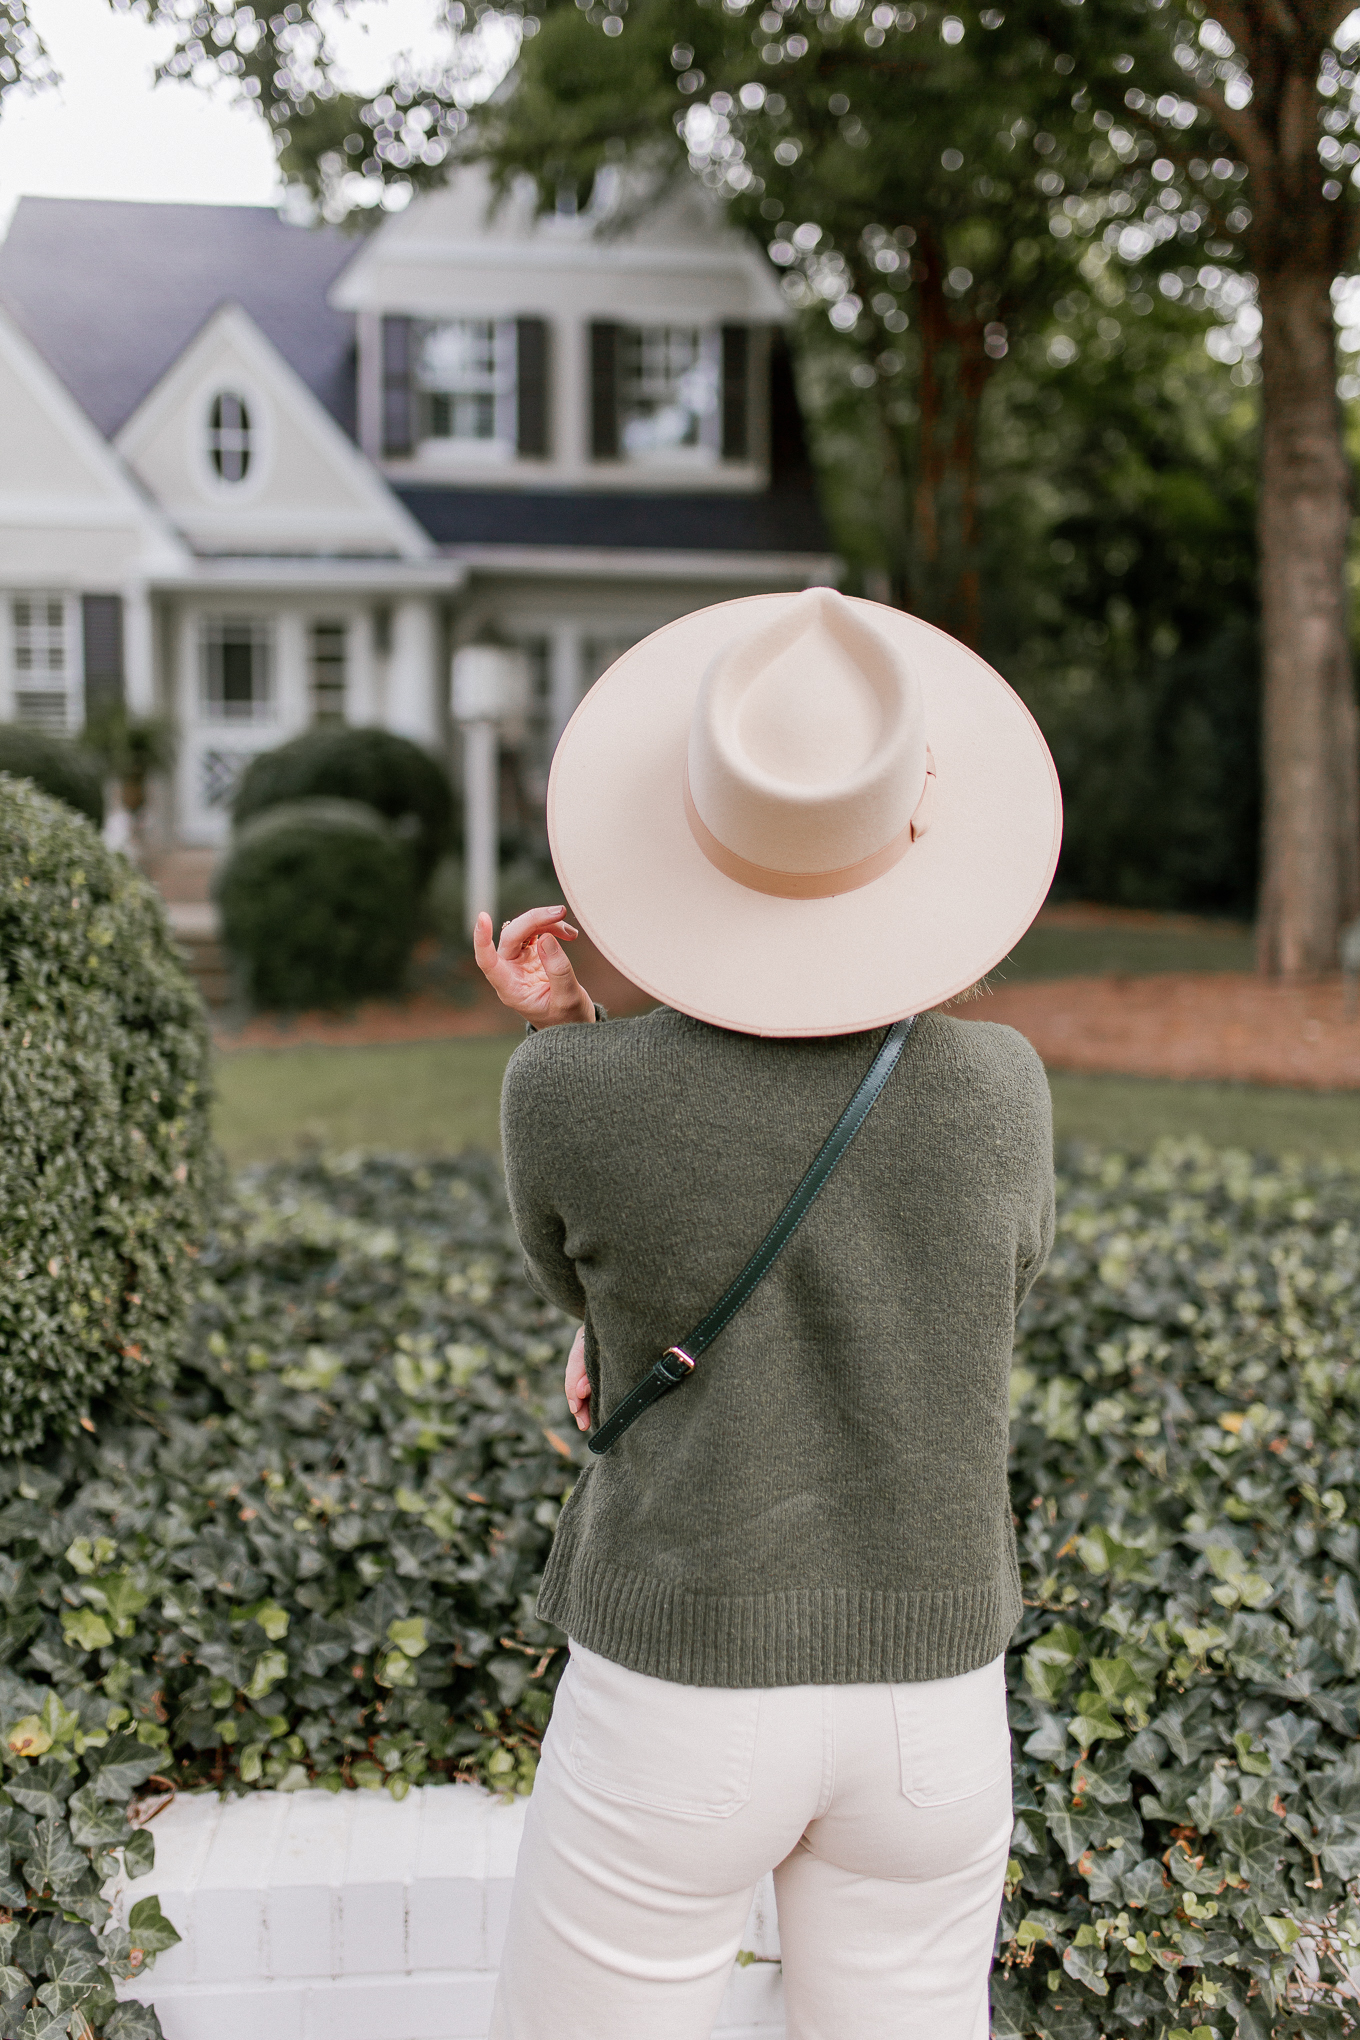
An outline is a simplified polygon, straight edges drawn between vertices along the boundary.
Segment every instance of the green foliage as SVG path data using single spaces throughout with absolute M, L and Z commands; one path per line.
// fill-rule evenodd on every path
M 309 731 L 272 750 L 256 756 L 245 770 L 233 802 L 233 819 L 238 828 L 268 809 L 306 799 L 323 797 L 364 804 L 392 823 L 408 837 L 420 886 L 424 888 L 439 858 L 455 845 L 455 808 L 449 780 L 442 766 L 418 744 L 381 728 L 320 728 Z
M 502 862 L 497 872 L 497 927 L 534 907 L 561 902 L 563 894 L 550 858 L 521 854 Z M 434 874 L 424 902 L 427 924 L 448 949 L 470 949 L 471 939 L 466 926 L 464 865 L 461 857 L 451 856 L 442 859 Z
M 94 1887 L 121 1846 L 131 1875 L 147 1867 L 150 1837 L 127 1833 L 122 1805 L 145 1784 L 388 1790 L 459 1776 L 526 1791 L 562 1659 L 562 1639 L 532 1613 L 552 1529 L 584 1455 L 560 1395 L 568 1323 L 527 1293 L 495 1166 L 476 1159 L 419 1165 L 360 1158 L 265 1171 L 248 1180 L 200 1262 L 197 1315 L 183 1377 L 145 1410 L 0 1472 L 0 1757 L 5 1767 L 0 1833 L 16 1930 L 0 1957 L 32 1979 L 67 1952 L 56 1921 L 94 1934 L 94 1992 L 122 1949 Z M 1360 1765 L 1355 1758 L 1360 1626 L 1354 1588 L 1360 1397 L 1360 1189 L 1354 1176 L 1169 1145 L 1142 1164 L 1088 1156 L 1061 1177 L 1059 1243 L 1020 1328 L 1013 1481 L 1026 1612 L 1011 1661 L 1017 1816 L 996 1983 L 995 2033 L 1064 2039 L 1330 2039 L 1344 2031 L 1329 1988 L 1355 1929 L 1351 1888 L 1360 1874 Z M 130 1922 L 147 1952 L 168 1931 L 138 1909 Z M 1322 1991 L 1307 1982 L 1309 1944 L 1321 1957 Z
M 97 828 L 103 825 L 105 809 L 101 769 L 94 759 L 73 743 L 16 725 L 0 725 L 0 773 L 32 781 L 40 790 L 91 820 Z
M 88 717 L 81 739 L 82 748 L 93 754 L 107 774 L 141 785 L 153 773 L 168 770 L 174 760 L 176 743 L 173 723 L 161 716 L 132 716 L 120 702 Z
M 214 882 L 225 942 L 237 966 L 246 998 L 257 1007 L 284 1010 L 330 1006 L 399 989 L 418 927 L 419 902 L 411 844 L 371 808 L 354 801 L 313 798 L 268 807 L 242 828 Z
M 529 1790 L 564 1641 L 532 1613 L 553 1527 L 582 1455 L 560 1391 L 568 1324 L 527 1292 L 495 1165 L 472 1160 L 423 1166 L 355 1161 L 265 1172 L 246 1185 L 198 1263 L 197 1313 L 185 1369 L 173 1392 L 148 1389 L 142 1418 L 115 1413 L 38 1460 L 0 1464 L 0 1897 L 14 1921 L 0 1925 L 0 2017 L 17 2016 L 35 1987 L 99 2025 L 112 2001 L 109 1983 L 176 1938 L 153 1900 L 140 1901 L 119 1933 L 99 1892 L 120 1851 L 132 1878 L 153 1866 L 153 1834 L 124 1820 L 127 1800 L 149 1784 L 383 1789 L 400 1800 L 415 1783 L 472 1775 L 500 1790 Z
M 1354 1175 L 1252 1164 L 1247 1156 L 1168 1144 L 1141 1165 L 1090 1154 L 1060 1181 L 1060 1232 L 1053 1259 L 1024 1314 L 1016 1357 L 1013 1485 L 1026 1613 L 1011 1654 L 1017 1819 L 995 1990 L 994 2032 L 1072 2040 L 1305 2034 L 1323 2040 L 1347 2031 L 1334 1988 L 1360 1934 L 1354 1894 L 1360 1871 L 1360 1612 L 1355 1593 L 1360 1479 L 1360 1203 Z M 1297 1961 L 1312 1943 L 1322 1980 L 1313 1990 Z
M 200 1000 L 175 950 L 157 894 L 123 859 L 107 851 L 90 823 L 22 781 L 0 775 L 0 1303 L 0 1453 L 27 1451 L 86 1420 L 96 1399 L 118 1393 L 143 1394 L 173 1367 L 182 1341 L 194 1261 L 215 1176 L 209 1126 L 208 1033 Z
M 1250 917 L 1255 899 L 1260 829 L 1259 664 L 1255 620 L 1256 400 L 1204 354 L 1205 312 L 1148 298 L 1111 305 L 1098 287 L 1069 292 L 1048 336 L 1016 352 L 995 380 L 988 419 L 992 535 L 987 561 L 988 650 L 1031 704 L 1054 751 L 1064 788 L 1065 838 L 1058 885 L 1067 895 L 1159 908 L 1196 908 Z

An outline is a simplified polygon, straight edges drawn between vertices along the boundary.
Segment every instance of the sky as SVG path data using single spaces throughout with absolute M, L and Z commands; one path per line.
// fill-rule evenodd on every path
M 64 82 L 55 90 L 8 98 L 0 122 L 0 234 L 5 230 L 19 195 L 33 195 L 248 204 L 277 203 L 280 188 L 271 147 L 260 115 L 232 102 L 226 88 L 207 93 L 183 81 L 153 85 L 153 69 L 174 45 L 170 30 L 149 28 L 138 16 L 114 13 L 106 0 L 30 0 L 30 14 Z M 376 90 L 397 51 L 431 55 L 440 45 L 437 0 L 363 0 L 336 36 L 345 84 Z

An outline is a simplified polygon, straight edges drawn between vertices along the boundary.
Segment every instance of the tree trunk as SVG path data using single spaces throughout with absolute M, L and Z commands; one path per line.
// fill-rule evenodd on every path
M 912 578 L 914 609 L 934 622 L 939 596 L 941 490 L 945 469 L 942 442 L 942 357 L 948 344 L 949 322 L 942 286 L 940 257 L 929 236 L 923 235 L 918 240 L 916 272 L 920 359 L 917 395 L 918 409 L 916 483 L 914 493 Z
M 993 365 L 984 350 L 982 326 L 974 321 L 959 333 L 958 364 L 958 402 L 953 458 L 958 474 L 959 520 L 959 569 L 954 607 L 956 635 L 973 650 L 979 650 L 982 636 L 979 428 L 983 395 Z
M 981 636 L 978 428 L 982 396 L 993 365 L 982 347 L 982 326 L 971 319 L 959 323 L 945 291 L 943 255 L 924 226 L 918 232 L 915 273 L 919 349 L 917 445 L 911 540 L 911 607 L 976 650 Z
M 912 554 L 907 507 L 901 429 L 889 413 L 889 400 L 881 380 L 875 384 L 875 408 L 882 472 L 882 536 L 887 563 L 888 599 L 896 607 L 907 609 L 910 605 Z
M 1351 512 L 1349 474 L 1341 437 L 1329 274 L 1286 268 L 1258 273 L 1262 317 L 1263 429 L 1259 524 L 1263 646 L 1264 876 L 1258 931 L 1258 965 L 1267 974 L 1297 978 L 1336 968 L 1338 926 L 1357 911 L 1360 811 L 1355 706 L 1346 617 L 1345 554 Z

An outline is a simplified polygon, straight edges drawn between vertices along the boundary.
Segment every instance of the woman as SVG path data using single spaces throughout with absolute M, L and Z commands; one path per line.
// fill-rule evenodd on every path
M 921 1015 L 842 1161 L 771 1270 L 715 1343 L 583 1473 L 560 1520 L 539 1607 L 572 1641 L 526 1825 L 493 2021 L 495 2040 L 703 2040 L 711 2031 L 759 1878 L 774 1869 L 789 2040 L 986 2040 L 988 1975 L 1012 1823 L 1003 1659 L 1021 1608 L 1005 1467 L 1013 1318 L 1052 1241 L 1049 1095 L 1038 1057 L 1012 1030 L 936 1012 L 1004 956 L 1038 910 L 1056 863 L 1061 807 L 1047 747 L 1017 697 L 974 655 L 912 617 L 820 589 L 732 602 L 683 618 L 628 652 L 587 695 L 557 749 L 549 795 L 549 831 L 563 888 L 600 951 L 663 1004 L 648 1017 L 600 1025 L 562 946 L 576 934 L 556 907 L 477 934 L 477 959 L 503 1000 L 533 1023 L 507 1071 L 502 1112 L 507 1186 L 531 1282 L 582 1323 L 567 1370 L 567 1395 L 581 1428 L 597 1427 L 714 1304 L 773 1223 L 897 1020 Z

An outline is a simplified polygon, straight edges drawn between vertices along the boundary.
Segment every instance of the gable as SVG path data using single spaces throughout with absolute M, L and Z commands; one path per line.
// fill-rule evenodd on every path
M 0 554 L 7 583 L 52 586 L 113 584 L 174 568 L 183 561 L 183 549 L 36 350 L 5 315 L 0 312 Z
M 327 303 L 327 290 L 355 253 L 355 239 L 335 228 L 291 226 L 271 207 L 45 198 L 21 197 L 0 247 L 0 304 L 6 308 L 104 437 L 112 439 L 222 303 L 239 302 L 342 427 L 351 431 L 354 421 L 353 320 Z
M 120 431 L 116 444 L 124 459 L 199 553 L 236 555 L 309 554 L 422 558 L 433 552 L 427 537 L 312 393 L 239 305 L 228 304 L 217 310 Z M 212 454 L 214 404 L 222 396 L 233 401 L 222 414 L 236 431 L 245 408 L 245 471 L 238 479 L 215 469 Z M 228 469 L 240 445 L 234 440 L 226 458 Z

